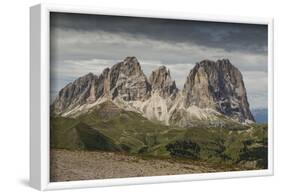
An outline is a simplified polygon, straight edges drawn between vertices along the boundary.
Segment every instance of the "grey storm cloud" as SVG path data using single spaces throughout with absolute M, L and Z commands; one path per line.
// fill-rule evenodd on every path
M 76 14 L 52 13 L 51 22 L 52 26 L 67 29 L 73 29 L 81 31 L 95 31 L 97 30 L 115 33 L 127 33 L 137 35 L 142 35 L 152 39 L 169 41 L 172 42 L 186 42 L 187 40 L 192 43 L 202 45 L 209 47 L 222 48 L 228 51 L 242 50 L 248 52 L 252 52 L 263 53 L 267 51 L 267 26 L 265 25 L 248 24 L 226 23 L 194 21 L 163 19 L 114 16 L 95 15 L 85 14 Z
M 81 14 L 51 13 L 51 32 L 51 95 L 53 100 L 58 91 L 68 83 L 90 72 L 100 74 L 104 68 L 109 67 L 118 62 L 123 60 L 126 56 L 136 56 L 140 62 L 144 73 L 148 76 L 157 66 L 164 65 L 168 67 L 179 88 L 182 88 L 188 74 L 196 62 L 206 59 L 217 60 L 223 58 L 228 58 L 242 72 L 246 87 L 251 108 L 267 108 L 267 25 L 261 25 L 211 22 L 144 18 L 112 16 Z M 258 87 L 256 83 L 260 83 Z

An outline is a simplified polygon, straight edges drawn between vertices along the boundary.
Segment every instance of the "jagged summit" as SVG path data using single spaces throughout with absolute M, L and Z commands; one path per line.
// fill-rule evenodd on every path
M 207 107 L 218 111 L 221 113 L 241 122 L 250 121 L 255 121 L 250 111 L 245 88 L 242 75 L 240 71 L 236 67 L 232 65 L 228 59 L 223 59 L 215 62 L 208 60 L 204 60 L 196 64 L 194 68 L 190 72 L 184 85 L 183 93 L 186 97 L 186 103 L 185 101 L 187 107 L 194 105 L 203 108 Z
M 161 66 L 152 71 L 148 79 L 142 70 L 141 66 L 136 57 L 130 56 L 109 68 L 107 68 L 98 76 L 91 73 L 81 77 L 61 89 L 57 97 L 51 107 L 53 113 L 65 116 L 75 116 L 90 109 L 94 106 L 105 101 L 112 101 L 120 108 L 140 113 L 148 119 L 155 120 L 169 124 L 184 126 L 190 125 L 191 121 L 198 120 L 210 121 L 219 120 L 223 117 L 243 123 L 254 122 L 254 119 L 250 111 L 246 91 L 241 73 L 228 59 L 224 59 L 213 61 L 205 59 L 196 64 L 187 77 L 182 91 L 177 88 L 175 80 L 172 79 L 170 72 L 165 66 Z
M 128 56 L 123 60 L 125 64 L 126 63 L 130 63 L 135 64 L 139 64 L 139 63 L 136 57 L 134 56 Z
M 218 63 L 229 64 L 233 65 L 230 63 L 230 60 L 226 58 L 221 59 L 217 60 Z
M 152 71 L 151 75 L 149 77 L 149 81 L 151 85 L 152 91 L 158 91 L 162 97 L 168 97 L 172 95 L 174 95 L 175 96 L 178 91 L 178 89 L 176 86 L 175 80 L 172 80 L 170 73 L 170 72 L 165 66 L 161 66 L 156 69 L 157 70 Z
M 75 107 L 79 105 L 81 105 L 87 102 L 87 99 L 90 95 L 89 91 L 93 83 L 97 81 L 99 77 L 91 73 L 89 73 L 84 76 L 80 77 L 73 82 L 68 84 L 62 89 L 59 92 L 59 93 L 51 107 L 52 111 L 57 112 L 62 112 L 68 110 L 70 110 Z
M 141 69 L 140 63 L 138 62 L 137 58 L 133 56 L 134 57 L 126 57 L 123 61 L 118 63 L 111 68 L 113 70 L 111 71 L 117 70 L 124 74 L 128 76 L 133 75 L 139 74 L 143 74 L 142 70 Z
M 109 77 L 110 81 L 110 91 L 113 98 L 119 97 L 126 101 L 144 100 L 147 99 L 150 93 L 150 86 L 146 77 L 142 70 L 140 65 L 136 57 L 126 57 L 122 62 L 118 63 L 115 65 L 110 69 Z
M 220 68 L 237 69 L 230 61 L 229 59 L 220 59 L 216 61 L 214 61 L 207 59 L 205 59 L 201 61 L 197 63 L 196 63 L 195 67 L 193 69 L 195 70 L 201 67 L 205 68 L 206 69 L 218 69 Z

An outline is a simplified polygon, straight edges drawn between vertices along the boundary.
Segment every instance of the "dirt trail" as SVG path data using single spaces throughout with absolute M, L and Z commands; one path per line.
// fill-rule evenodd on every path
M 172 160 L 146 159 L 134 156 L 130 156 L 116 153 L 102 152 L 77 151 L 61 150 L 55 149 L 57 150 L 51 150 L 51 182 L 60 181 L 85 180 L 112 178 L 134 177 L 147 176 L 172 175 L 179 174 L 202 173 L 211 172 L 226 171 L 226 169 L 215 168 L 208 165 L 197 162 L 196 163 L 192 162 L 180 162 Z M 236 169 L 227 169 L 231 171 Z

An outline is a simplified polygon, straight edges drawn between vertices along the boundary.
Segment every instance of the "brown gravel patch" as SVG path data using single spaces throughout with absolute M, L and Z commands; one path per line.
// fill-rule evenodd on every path
M 52 182 L 63 181 L 86 180 L 113 178 L 138 177 L 145 176 L 175 175 L 178 174 L 203 173 L 212 172 L 225 171 L 226 169 L 211 166 L 200 162 L 189 161 L 182 162 L 170 159 L 146 159 L 141 157 L 125 155 L 118 153 L 87 151 L 74 151 L 55 149 L 51 149 L 51 163 L 50 176 Z

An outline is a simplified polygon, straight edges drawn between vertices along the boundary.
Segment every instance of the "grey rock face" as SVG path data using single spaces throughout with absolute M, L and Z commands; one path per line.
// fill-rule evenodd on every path
M 51 108 L 54 113 L 60 113 L 65 112 L 85 103 L 93 103 L 97 101 L 100 97 L 105 97 L 112 100 L 117 97 L 121 97 L 125 101 L 143 100 L 148 99 L 150 95 L 151 87 L 145 75 L 141 69 L 141 67 L 138 61 L 135 57 L 128 57 L 123 61 L 114 65 L 111 69 L 109 68 L 104 69 L 101 75 L 97 76 L 90 73 L 86 75 L 79 78 L 72 83 L 69 84 L 62 89 L 60 91 L 57 97 L 53 103 Z
M 140 65 L 138 61 L 135 57 L 128 57 L 122 62 L 118 63 L 115 65 L 110 69 L 110 91 L 113 99 L 117 97 L 118 96 L 122 98 L 122 99 L 126 101 L 130 101 L 141 100 L 142 101 L 148 98 L 150 94 L 151 88 L 149 83 L 145 75 L 142 70 Z
M 245 122 L 246 120 L 255 121 L 250 111 L 246 91 L 243 80 L 241 72 L 235 67 L 231 64 L 229 60 L 223 59 L 215 62 L 208 60 L 204 60 L 197 64 L 191 71 L 187 78 L 186 82 L 184 86 L 183 93 L 186 97 L 185 102 L 186 107 L 193 105 L 197 106 L 201 108 L 211 108 L 219 112 L 240 122 Z
M 55 112 L 55 113 L 59 113 L 63 111 L 70 110 L 75 107 L 79 105 L 81 105 L 87 102 L 87 100 L 91 95 L 91 98 L 98 98 L 98 94 L 95 92 L 95 88 L 94 88 L 98 81 L 98 77 L 94 75 L 91 73 L 79 78 L 72 83 L 71 83 L 67 85 L 62 89 L 60 91 L 54 102 L 51 107 L 51 110 Z
M 162 66 L 152 72 L 149 78 L 149 81 L 151 85 L 152 91 L 158 91 L 160 95 L 161 96 L 165 98 L 170 97 L 175 97 L 178 91 L 178 89 L 176 86 L 175 80 L 172 80 L 171 78 L 170 71 L 164 66 Z
M 64 87 L 59 93 L 51 107 L 51 111 L 57 114 L 62 114 L 84 105 L 92 105 L 100 99 L 104 99 L 112 101 L 125 109 L 135 110 L 141 113 L 146 117 L 150 119 L 156 119 L 163 121 L 167 124 L 185 126 L 193 120 L 212 120 L 212 122 L 217 122 L 215 118 L 222 115 L 240 122 L 255 121 L 250 111 L 242 75 L 238 69 L 231 64 L 229 60 L 225 59 L 216 61 L 204 60 L 196 64 L 187 77 L 183 90 L 179 91 L 174 80 L 172 80 L 169 70 L 164 66 L 162 66 L 152 72 L 148 80 L 142 70 L 138 60 L 134 57 L 127 57 L 123 61 L 116 64 L 109 68 L 104 69 L 101 75 L 97 76 L 90 73 L 78 79 Z M 93 106 L 84 106 L 87 108 Z
M 110 70 L 111 69 L 108 68 L 104 69 L 102 73 L 99 77 L 98 81 L 97 81 L 95 86 L 97 95 L 98 98 L 104 96 L 109 96 L 110 87 L 109 78 L 109 74 Z

